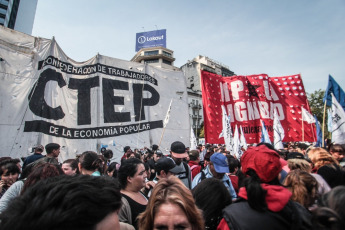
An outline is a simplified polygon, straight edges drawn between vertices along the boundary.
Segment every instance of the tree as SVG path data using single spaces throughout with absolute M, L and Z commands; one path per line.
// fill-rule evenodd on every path
M 325 92 L 325 90 L 323 90 L 319 89 L 310 94 L 308 93 L 307 92 L 307 96 L 309 103 L 310 109 L 312 114 L 316 116 L 322 127 L 323 120 L 324 106 L 323 99 Z M 327 129 L 327 121 L 328 115 L 326 111 L 325 118 L 325 137 L 330 137 L 330 134 Z

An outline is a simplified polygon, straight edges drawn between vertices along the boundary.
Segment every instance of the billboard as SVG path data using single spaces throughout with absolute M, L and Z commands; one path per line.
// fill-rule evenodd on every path
M 136 36 L 136 47 L 135 51 L 137 52 L 138 51 L 142 48 L 154 47 L 163 46 L 161 47 L 166 47 L 166 29 L 161 29 L 163 30 L 158 30 L 145 32 L 137 33 Z

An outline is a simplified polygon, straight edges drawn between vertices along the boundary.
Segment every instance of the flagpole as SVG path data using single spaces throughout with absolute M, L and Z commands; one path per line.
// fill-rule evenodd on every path
M 325 120 L 326 106 L 327 100 L 325 100 L 324 106 L 323 117 L 322 132 L 322 147 L 324 147 L 324 138 L 325 140 L 324 136 Z
M 304 126 L 303 113 L 303 104 L 301 108 L 302 108 L 301 112 L 302 110 L 301 116 L 302 114 L 302 142 L 304 142 Z

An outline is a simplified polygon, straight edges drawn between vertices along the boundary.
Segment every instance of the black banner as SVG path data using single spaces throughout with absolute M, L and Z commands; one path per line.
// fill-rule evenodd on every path
M 77 75 L 88 75 L 98 73 L 102 73 L 107 75 L 120 77 L 139 80 L 147 81 L 155 85 L 158 85 L 157 79 L 149 75 L 144 73 L 140 73 L 110 66 L 99 64 L 87 65 L 79 67 L 76 67 L 69 63 L 64 62 L 53 56 L 49 56 L 44 60 L 39 62 L 38 66 L 38 70 L 42 69 L 45 66 L 53 66 L 59 69 L 65 73 Z
M 91 128 L 78 129 L 74 128 L 70 128 L 62 126 L 56 125 L 52 123 L 41 120 L 36 120 L 32 121 L 25 121 L 24 132 L 40 132 L 48 135 L 70 139 L 96 139 L 110 137 L 126 135 L 132 134 L 159 128 L 163 128 L 163 121 L 161 120 L 156 121 L 139 123 L 121 126 L 107 126 Z

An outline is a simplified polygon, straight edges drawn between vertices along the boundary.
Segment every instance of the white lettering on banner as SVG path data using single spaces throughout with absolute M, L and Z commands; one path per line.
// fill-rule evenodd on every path
M 284 120 L 285 118 L 284 112 L 281 103 L 276 103 L 270 102 L 270 104 L 264 101 L 251 102 L 247 101 L 247 105 L 245 102 L 239 101 L 241 102 L 236 102 L 232 105 L 233 104 L 228 104 L 227 107 L 227 111 L 230 116 L 230 120 L 231 122 L 238 121 L 249 121 L 258 119 L 263 118 L 269 118 L 274 115 L 273 114 L 274 109 L 276 108 L 278 112 L 278 119 L 280 120 Z
M 243 91 L 244 89 L 243 82 L 239 80 L 238 80 L 231 82 L 231 88 L 233 100 L 239 100 L 239 91 Z

